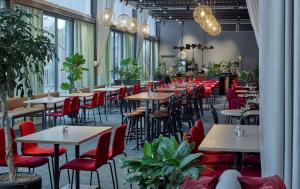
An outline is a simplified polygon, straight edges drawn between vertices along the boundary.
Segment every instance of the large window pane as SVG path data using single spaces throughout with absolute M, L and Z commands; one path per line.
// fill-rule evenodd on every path
M 48 62 L 45 67 L 44 70 L 44 92 L 51 91 L 55 91 L 55 61 L 53 60 L 49 62 Z M 56 22 L 54 17 L 44 15 L 43 18 L 43 29 L 54 35 L 54 38 L 50 37 L 50 38 L 52 41 L 52 43 L 55 43 L 55 30 Z
M 147 24 L 149 25 L 149 32 L 150 36 L 156 36 L 156 23 L 155 19 L 150 16 L 148 16 Z
M 0 10 L 2 8 L 6 8 L 6 1 L 4 0 L 0 0 Z
M 110 41 L 110 58 L 111 72 L 114 68 L 119 67 L 120 67 L 121 61 L 123 57 L 122 56 L 122 33 L 116 32 L 111 32 Z M 111 77 L 113 83 L 113 80 L 118 79 L 119 79 L 119 76 L 112 73 Z
M 44 0 L 55 4 L 56 4 L 63 7 L 77 11 L 81 13 L 88 14 L 86 15 L 91 15 L 91 0 Z

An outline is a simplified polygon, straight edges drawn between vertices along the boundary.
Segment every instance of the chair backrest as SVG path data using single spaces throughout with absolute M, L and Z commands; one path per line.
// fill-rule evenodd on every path
M 112 149 L 112 157 L 114 157 L 124 152 L 125 148 L 125 138 L 127 127 L 127 126 L 128 125 L 125 124 L 121 125 L 117 128 L 116 128 L 113 140 Z
M 78 113 L 80 108 L 80 101 L 79 96 L 76 96 L 72 98 L 71 105 L 71 113 Z
M 98 93 L 94 93 L 93 95 L 92 102 L 92 107 L 97 107 L 98 105 Z
M 216 124 L 220 123 L 219 122 L 218 119 L 218 115 L 216 110 L 212 104 L 210 104 L 210 110 L 213 116 L 214 122 Z
M 140 93 L 140 85 L 138 84 L 134 84 L 132 94 L 134 95 Z
M 70 114 L 71 112 L 71 98 L 66 98 L 64 101 L 63 110 L 64 114 Z
M 190 132 L 190 137 L 189 139 L 190 143 L 194 143 L 195 145 L 193 151 L 192 149 L 192 153 L 194 153 L 198 152 L 198 148 L 202 141 L 203 141 L 204 137 L 205 137 L 204 132 L 203 124 L 201 120 L 198 120 L 195 124 L 194 128 L 193 126 Z
M 233 97 L 235 98 L 230 98 L 229 103 L 229 109 L 239 109 L 246 104 L 246 102 L 245 98 L 239 97 Z
M 0 128 L 0 160 L 2 161 L 6 161 L 5 158 L 6 158 L 5 143 L 5 137 L 4 128 Z M 13 156 L 18 156 L 17 147 L 17 145 L 15 141 L 15 136 L 14 132 L 12 128 L 10 128 L 10 131 L 12 143 Z
M 105 96 L 105 92 L 99 92 L 98 95 L 98 103 L 97 101 L 98 105 L 99 106 L 104 106 Z
M 36 131 L 34 123 L 31 121 L 24 121 L 19 124 L 20 134 L 22 137 L 27 135 L 35 133 Z M 39 146 L 38 145 L 37 143 L 21 143 L 21 148 L 22 152 L 27 149 L 31 149 Z
M 111 131 L 108 131 L 100 135 L 97 146 L 96 153 L 96 162 L 95 160 L 96 165 L 94 166 L 98 167 L 102 165 L 108 161 L 109 157 L 109 150 L 111 135 Z

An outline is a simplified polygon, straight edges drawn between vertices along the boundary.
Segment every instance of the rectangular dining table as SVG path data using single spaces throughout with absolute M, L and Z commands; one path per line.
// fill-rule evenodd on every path
M 176 88 L 172 87 L 157 87 L 155 90 L 155 92 L 168 92 L 181 93 L 187 91 L 187 88 L 189 87 L 180 88 L 174 87 Z
M 241 128 L 245 129 L 245 136 L 237 136 L 234 131 L 237 125 L 229 125 L 215 124 L 211 129 L 202 142 L 199 146 L 199 151 L 213 151 L 232 152 L 236 152 L 235 165 L 236 168 L 239 168 L 241 165 L 242 153 L 260 153 L 260 139 L 259 126 L 249 125 L 241 125 Z
M 162 101 L 167 100 L 176 95 L 176 93 L 160 92 L 157 93 L 157 92 L 150 94 L 152 93 L 145 92 L 144 92 L 130 96 L 125 97 L 126 100 L 133 101 L 144 101 L 146 102 L 145 117 L 145 139 L 147 140 L 151 140 L 150 135 L 150 129 L 148 125 L 149 113 L 149 101 L 152 101 L 154 104 L 154 101 Z
M 44 130 L 22 137 L 16 139 L 17 142 L 30 143 L 53 144 L 54 146 L 54 189 L 59 189 L 59 145 L 75 145 L 75 158 L 79 158 L 80 152 L 79 145 L 98 136 L 103 133 L 112 129 L 111 127 L 106 127 L 100 126 L 102 127 L 88 126 L 58 126 L 48 129 Z M 79 183 L 80 177 L 79 171 L 76 171 L 75 178 L 76 176 L 76 189 L 82 188 Z M 68 127 L 68 132 L 64 134 L 63 129 L 64 127 Z
M 44 107 L 43 120 L 44 125 L 42 125 L 43 129 L 46 129 L 47 127 L 46 115 L 47 111 L 47 105 L 49 104 L 53 104 L 54 106 L 54 110 L 56 111 L 57 109 L 56 104 L 64 101 L 65 99 L 65 97 L 56 97 L 48 96 L 50 97 L 46 97 L 37 99 L 32 99 L 25 101 L 24 102 L 24 103 L 33 104 L 43 104 Z M 56 125 L 56 119 L 54 119 L 54 125 Z

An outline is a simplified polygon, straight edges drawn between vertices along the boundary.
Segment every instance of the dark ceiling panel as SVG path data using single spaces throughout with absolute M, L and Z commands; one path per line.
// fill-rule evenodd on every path
M 188 20 L 193 19 L 193 10 L 197 7 L 198 3 L 202 3 L 208 5 L 210 5 L 215 13 L 217 19 L 231 19 L 229 20 L 238 19 L 249 20 L 249 16 L 245 0 L 209 0 L 211 1 L 203 0 L 205 1 L 199 0 L 142 0 L 130 0 L 129 3 L 137 7 L 141 10 L 142 9 L 149 9 L 153 17 L 160 20 Z

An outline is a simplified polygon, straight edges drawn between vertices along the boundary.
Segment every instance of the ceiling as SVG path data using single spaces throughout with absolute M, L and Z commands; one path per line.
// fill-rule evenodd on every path
M 129 3 L 134 6 L 139 8 L 139 10 L 144 9 L 148 9 L 154 18 L 158 20 L 167 21 L 180 21 L 189 20 L 193 19 L 193 11 L 198 4 L 198 3 L 202 3 L 210 6 L 213 10 L 217 19 L 228 20 L 249 20 L 249 16 L 246 4 L 246 0 L 128 0 L 128 4 Z

